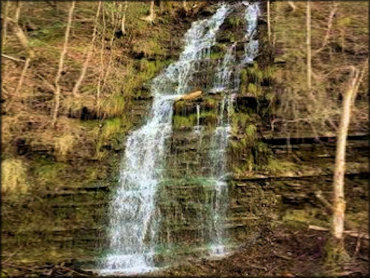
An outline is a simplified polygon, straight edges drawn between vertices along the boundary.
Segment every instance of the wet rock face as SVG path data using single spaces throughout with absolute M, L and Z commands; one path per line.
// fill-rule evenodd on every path
M 173 117 L 172 134 L 169 140 L 170 151 L 167 155 L 165 178 L 161 184 L 158 195 L 159 213 L 162 218 L 159 239 L 163 247 L 163 253 L 158 260 L 169 261 L 174 260 L 178 256 L 205 255 L 209 254 L 209 246 L 212 242 L 212 233 L 215 228 L 212 217 L 217 205 L 217 193 L 215 189 L 215 164 L 211 157 L 215 147 L 215 141 L 217 130 L 222 130 L 222 121 L 230 128 L 230 137 L 240 129 L 238 121 L 240 114 L 247 118 L 251 112 L 258 118 L 256 97 L 241 92 L 239 86 L 234 84 L 238 81 L 240 73 L 240 62 L 245 54 L 245 33 L 246 26 L 244 17 L 245 9 L 234 9 L 223 23 L 217 36 L 216 43 L 212 48 L 208 59 L 202 60 L 198 63 L 199 70 L 192 76 L 194 87 L 204 92 L 194 99 L 180 100 L 174 103 L 173 110 Z M 262 189 L 258 188 L 253 193 L 253 198 L 247 198 L 237 193 L 237 188 L 233 185 L 231 176 L 233 172 L 231 160 L 235 160 L 230 151 L 232 146 L 225 148 L 225 169 L 229 176 L 226 180 L 227 191 L 222 205 L 226 211 L 219 226 L 224 232 L 227 248 L 231 248 L 243 241 L 249 240 L 253 241 L 260 233 L 261 221 L 271 217 L 270 213 L 275 205 L 276 201 L 272 193 L 264 193 Z M 217 82 L 217 67 L 227 66 L 228 71 L 224 70 L 225 75 L 230 71 L 230 80 L 223 89 L 217 90 L 221 87 Z M 244 65 L 242 69 L 247 69 L 253 65 Z M 224 39 L 229 38 L 231 33 L 235 37 L 231 39 Z M 235 22 L 239 17 L 241 21 Z

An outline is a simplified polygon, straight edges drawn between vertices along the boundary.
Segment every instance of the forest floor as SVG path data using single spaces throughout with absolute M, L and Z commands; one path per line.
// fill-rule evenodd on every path
M 272 231 L 266 231 L 266 234 L 261 236 L 253 245 L 244 246 L 229 256 L 221 259 L 210 259 L 192 260 L 177 266 L 172 267 L 164 271 L 154 275 L 175 277 L 204 276 L 222 277 L 229 276 L 286 276 L 284 277 L 328 275 L 356 277 L 361 276 L 367 276 L 369 271 L 368 260 L 368 240 L 360 240 L 349 236 L 345 240 L 346 249 L 351 258 L 342 268 L 330 273 L 330 270 L 324 267 L 325 243 L 328 239 L 329 233 L 325 231 L 319 231 L 306 228 L 295 228 L 285 225 L 280 225 Z
M 368 259 L 369 247 L 368 240 L 351 237 L 345 237 L 345 243 L 346 249 L 351 259 L 341 267 L 337 269 L 324 267 L 325 249 L 325 244 L 329 236 L 329 232 L 289 226 L 285 224 L 281 224 L 273 229 L 264 231 L 255 242 L 241 247 L 228 256 L 217 259 L 211 258 L 193 258 L 157 272 L 153 272 L 143 276 L 150 277 L 211 277 L 280 276 L 284 277 L 333 275 L 340 277 L 367 277 L 369 270 Z M 57 265 L 49 264 L 37 266 L 31 265 L 27 266 L 23 265 L 18 269 L 24 277 L 99 277 L 95 273 L 75 267 L 73 262 L 65 262 Z M 7 261 L 2 263 L 7 267 Z M 13 264 L 14 269 L 19 268 Z M 133 276 L 138 277 L 143 275 Z

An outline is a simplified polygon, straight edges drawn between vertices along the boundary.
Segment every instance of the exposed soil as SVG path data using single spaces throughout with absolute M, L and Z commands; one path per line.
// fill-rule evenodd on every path
M 325 267 L 324 261 L 325 257 L 325 244 L 329 236 L 328 232 L 312 230 L 307 228 L 295 228 L 291 226 L 281 225 L 272 230 L 265 230 L 255 242 L 241 247 L 230 256 L 219 259 L 191 259 L 159 272 L 155 272 L 144 276 L 155 277 L 190 277 L 209 276 L 213 277 L 274 276 L 292 277 L 299 276 L 320 276 L 359 277 L 367 277 L 369 272 L 368 257 L 369 247 L 368 240 L 351 237 L 345 237 L 346 249 L 351 258 L 348 262 L 336 269 Z M 93 272 L 79 269 L 73 261 L 56 265 L 46 264 L 42 266 L 26 265 L 18 266 L 4 261 L 3 266 L 13 269 L 12 276 L 17 274 L 23 277 L 98 277 Z
M 160 275 L 171 276 L 253 276 L 284 276 L 288 277 L 299 276 L 317 276 L 326 275 L 347 276 L 367 276 L 369 271 L 368 260 L 368 240 L 358 240 L 352 237 L 347 237 L 345 240 L 346 249 L 351 258 L 349 262 L 335 270 L 324 267 L 325 251 L 325 244 L 329 236 L 328 232 L 312 230 L 305 228 L 299 229 L 282 225 L 271 231 L 267 231 L 258 239 L 252 244 L 242 247 L 230 256 L 219 260 L 215 260 L 203 259 L 199 261 L 195 260 L 173 267 L 158 274 Z M 356 245 L 359 245 L 357 254 L 356 251 Z

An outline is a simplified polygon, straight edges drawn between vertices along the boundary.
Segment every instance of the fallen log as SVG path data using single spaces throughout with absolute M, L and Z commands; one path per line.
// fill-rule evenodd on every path
M 185 95 L 180 96 L 176 101 L 185 100 L 192 100 L 198 97 L 203 93 L 201 92 L 203 91 L 200 90 L 196 91 L 189 93 Z
M 343 232 L 343 233 L 348 235 L 352 237 L 358 238 L 359 237 L 369 240 L 370 239 L 368 234 L 358 232 L 347 230 Z M 314 225 L 310 225 L 309 224 L 308 229 L 319 231 L 329 231 L 329 229 L 327 228 Z

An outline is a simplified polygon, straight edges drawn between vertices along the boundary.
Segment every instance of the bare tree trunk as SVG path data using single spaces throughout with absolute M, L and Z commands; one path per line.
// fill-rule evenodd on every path
M 295 5 L 292 1 L 288 1 L 289 6 L 291 7 L 293 12 L 296 10 L 296 6 Z
M 311 90 L 312 86 L 312 68 L 311 61 L 312 63 L 311 54 L 311 4 L 310 0 L 307 0 L 306 9 L 306 32 L 307 32 L 306 36 L 307 56 L 307 86 L 308 90 Z
M 184 12 L 185 10 L 185 14 L 189 13 L 188 12 L 187 1 L 185 0 L 182 1 Z
M 321 52 L 328 43 L 330 38 L 333 22 L 334 17 L 336 13 L 338 7 L 338 3 L 336 2 L 334 2 L 333 5 L 333 7 L 330 13 L 327 26 L 327 30 L 325 36 L 323 40 L 322 46 L 317 50 L 316 49 L 315 54 Z
M 333 21 L 335 15 L 338 7 L 338 3 L 334 2 L 333 4 L 333 8 L 330 13 L 327 26 L 327 31 L 323 41 L 322 47 L 326 46 L 329 40 L 331 32 Z
M 121 24 L 121 30 L 124 35 L 126 32 L 125 27 L 126 13 L 128 5 L 128 4 L 127 0 L 126 0 L 124 4 L 122 15 Z M 122 12 L 122 5 L 120 2 L 121 10 Z
M 97 110 L 99 109 L 99 105 L 101 90 L 101 82 L 104 70 L 104 61 L 103 57 L 105 44 L 105 35 L 106 23 L 105 16 L 104 3 L 102 3 L 102 14 L 103 28 L 101 36 L 101 40 L 100 59 L 100 70 L 97 88 L 96 104 Z
M 115 14 L 116 2 L 115 0 L 112 4 L 111 15 L 111 22 L 112 26 L 114 26 L 115 20 Z
M 5 1 L 4 6 L 4 8 L 2 18 L 3 22 L 2 31 L 2 45 L 4 45 L 6 41 L 7 31 L 8 20 L 7 17 L 8 17 L 9 1 Z
M 16 9 L 14 19 L 14 20 L 18 25 L 20 15 L 21 3 L 19 0 L 16 2 Z
M 27 37 L 21 28 L 18 23 L 19 21 L 21 4 L 18 1 L 14 17 L 14 19 L 8 18 L 6 18 L 7 22 L 11 22 L 13 25 L 14 33 L 15 35 L 18 39 L 23 48 L 27 51 L 27 57 L 19 80 L 14 91 L 14 96 L 18 95 L 19 91 L 20 91 L 23 84 L 24 78 L 26 75 L 31 59 L 33 59 L 34 55 L 35 55 L 33 50 L 32 49 L 29 45 L 29 41 Z M 8 106 L 10 107 L 12 102 L 13 101 L 10 101 Z
M 90 45 L 86 54 L 86 58 L 84 63 L 79 77 L 72 91 L 73 96 L 77 96 L 78 94 L 79 87 L 80 87 L 83 80 L 86 74 L 87 69 L 90 61 L 94 46 L 94 44 L 96 37 L 98 22 L 101 6 L 102 1 L 99 1 L 98 7 L 95 19 L 95 21 L 92 38 Z
M 154 21 L 155 17 L 154 5 L 154 3 L 155 5 L 154 0 L 152 0 L 150 6 L 150 10 L 149 21 L 152 21 L 150 22 Z
M 105 74 L 103 78 L 101 86 L 101 90 L 103 90 L 105 86 L 106 82 L 111 71 L 111 67 L 113 62 L 113 51 L 110 51 L 109 59 L 108 60 L 108 64 L 105 70 Z M 113 47 L 113 43 L 115 35 L 115 34 L 114 30 L 111 35 L 110 42 L 109 41 L 110 49 L 114 48 Z M 117 27 L 115 26 L 120 24 L 118 23 L 114 23 L 113 26 L 114 26 L 113 30 Z
M 54 95 L 54 100 L 55 104 L 52 119 L 52 126 L 56 126 L 55 125 L 57 119 L 60 103 L 60 91 L 61 91 L 59 83 L 63 69 L 64 61 L 65 56 L 67 52 L 68 44 L 73 15 L 73 13 L 75 6 L 75 1 L 72 1 L 69 11 L 68 16 L 68 20 L 66 29 L 65 34 L 65 36 L 63 48 L 60 56 L 58 69 L 54 83 L 55 88 Z
M 23 84 L 24 78 L 27 72 L 31 59 L 30 57 L 27 57 L 19 80 L 16 87 L 14 92 L 14 96 L 16 96 L 19 92 Z
M 271 42 L 271 33 L 270 18 L 270 0 L 267 0 L 267 21 L 268 37 L 268 41 Z
M 367 72 L 368 62 L 369 61 L 365 61 L 362 67 L 362 69 L 357 83 L 355 88 L 354 89 L 354 94 L 352 98 L 352 105 L 356 104 L 355 103 L 355 102 L 357 95 L 358 90 L 363 78 L 364 77 L 366 72 Z
M 333 211 L 331 231 L 332 237 L 332 246 L 330 246 L 330 251 L 327 257 L 329 263 L 340 263 L 345 257 L 345 253 L 343 237 L 345 213 L 346 205 L 344 193 L 345 160 L 348 129 L 350 121 L 352 100 L 353 97 L 360 81 L 360 76 L 359 72 L 355 67 L 351 66 L 351 70 L 350 79 L 346 90 L 343 95 L 343 100 L 341 117 L 337 137 L 336 151 L 335 166 L 333 178 Z
M 150 14 L 146 17 L 142 18 L 145 20 L 151 23 L 153 22 L 155 18 L 154 1 L 155 0 L 151 0 L 150 7 Z

